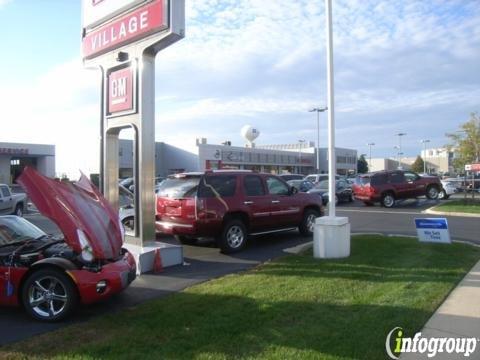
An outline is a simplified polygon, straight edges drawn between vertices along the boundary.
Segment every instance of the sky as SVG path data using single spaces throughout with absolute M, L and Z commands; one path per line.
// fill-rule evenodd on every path
M 157 55 L 155 81 L 156 139 L 196 153 L 195 138 L 205 137 L 214 145 L 230 139 L 233 145 L 242 146 L 246 143 L 239 132 L 248 123 L 261 131 L 256 144 L 296 143 L 300 140 L 317 141 L 317 115 L 307 111 L 313 107 L 325 106 L 327 99 L 324 0 L 186 0 L 186 37 Z M 427 1 L 397 0 L 332 0 L 333 12 L 336 145 L 355 149 L 368 155 L 367 143 L 374 142 L 372 157 L 394 157 L 399 132 L 406 133 L 401 140 L 404 156 L 417 156 L 422 148 L 421 139 L 429 139 L 431 147 L 440 147 L 449 142 L 444 133 L 456 131 L 472 112 L 480 111 L 480 2 L 476 0 L 431 0 Z M 85 173 L 98 172 L 100 128 L 100 76 L 98 72 L 84 69 L 81 60 L 81 0 L 0 0 L 0 105 L 2 109 L 0 141 L 56 144 L 56 173 L 76 177 L 82 169 Z M 320 113 L 320 147 L 327 147 L 327 115 Z

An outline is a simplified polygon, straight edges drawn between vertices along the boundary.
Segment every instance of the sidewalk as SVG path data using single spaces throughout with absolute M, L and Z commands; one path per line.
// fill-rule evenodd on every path
M 480 339 L 480 260 L 452 292 L 425 325 L 421 332 L 423 337 L 428 338 L 434 337 L 439 338 L 473 338 Z M 433 359 L 437 360 L 452 359 L 467 359 L 480 360 L 480 340 L 477 340 L 475 351 L 467 358 L 462 354 L 451 353 L 439 353 L 434 357 L 429 358 L 427 354 L 411 353 L 402 354 L 401 360 Z

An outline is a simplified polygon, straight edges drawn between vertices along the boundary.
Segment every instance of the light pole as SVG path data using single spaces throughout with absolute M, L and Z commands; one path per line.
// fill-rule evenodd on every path
M 375 143 L 371 142 L 366 144 L 369 146 L 369 172 L 373 171 L 371 169 L 371 168 L 372 164 L 371 166 L 372 155 L 371 150 L 373 145 L 374 147 Z
M 326 111 L 328 108 L 326 107 L 322 107 L 324 108 L 313 108 L 308 111 L 311 112 L 316 112 L 317 114 L 317 136 L 316 153 L 317 151 L 316 158 L 317 161 L 316 166 L 317 174 L 320 173 L 320 161 L 319 146 L 320 136 L 319 117 L 319 113 L 322 112 Z
M 301 161 L 302 150 L 301 152 L 302 148 L 302 144 L 306 141 L 304 139 L 300 139 L 298 140 L 299 144 L 299 169 L 298 173 L 301 174 L 301 165 L 302 159 Z
M 430 140 L 428 139 L 422 139 L 421 142 L 422 143 L 424 144 L 424 173 L 427 173 L 426 169 L 427 155 L 426 148 L 426 144 L 430 142 Z
M 399 157 L 399 151 L 400 147 L 398 146 L 394 146 L 394 148 L 396 151 L 395 156 L 397 163 L 397 170 L 400 166 Z
M 401 141 L 402 136 L 408 135 L 405 133 L 400 132 L 395 135 L 399 137 L 399 156 L 400 154 L 401 152 L 403 156 L 402 150 L 402 146 Z M 398 167 L 400 167 L 400 162 L 401 158 L 399 157 L 399 163 Z

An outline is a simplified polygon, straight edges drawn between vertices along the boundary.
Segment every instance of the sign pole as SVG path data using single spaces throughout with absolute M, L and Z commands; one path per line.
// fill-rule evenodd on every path
M 336 190 L 335 182 L 336 168 L 335 145 L 335 134 L 334 111 L 334 86 L 333 57 L 332 20 L 332 11 L 331 0 L 325 0 L 326 10 L 326 14 L 327 44 L 326 48 L 327 54 L 327 84 L 328 118 L 328 161 L 329 183 L 329 217 L 335 217 L 335 188 Z
M 329 200 L 329 215 L 326 217 L 320 217 L 316 219 L 314 229 L 313 253 L 315 258 L 341 258 L 350 256 L 350 224 L 347 217 L 336 217 L 335 210 L 336 184 L 335 128 L 334 115 L 334 83 L 333 60 L 332 12 L 331 0 L 325 0 L 325 15 L 326 19 L 327 41 L 326 45 L 327 61 L 328 127 L 328 144 Z
M 105 0 L 101 1 L 83 0 L 83 14 L 82 43 L 84 66 L 100 69 L 102 73 L 101 132 L 100 187 L 106 197 L 114 208 L 119 208 L 119 134 L 124 129 L 132 129 L 134 133 L 133 151 L 134 199 L 134 230 L 126 234 L 124 246 L 133 254 L 137 262 L 137 271 L 141 273 L 151 271 L 159 255 L 164 267 L 183 263 L 182 246 L 173 245 L 157 242 L 155 238 L 155 194 L 154 189 L 155 167 L 155 57 L 157 53 L 184 37 L 185 27 L 185 0 Z

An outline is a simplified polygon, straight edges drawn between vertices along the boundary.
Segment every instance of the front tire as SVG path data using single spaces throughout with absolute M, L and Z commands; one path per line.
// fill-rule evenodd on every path
M 450 196 L 450 194 L 449 196 L 443 188 L 439 193 L 438 195 L 438 199 L 441 200 L 445 200 L 449 198 Z
M 320 213 L 316 210 L 312 209 L 307 209 L 304 213 L 302 220 L 302 222 L 299 227 L 299 231 L 302 236 L 309 237 L 313 235 L 314 228 L 315 224 L 315 219 L 319 217 Z
M 226 254 L 238 252 L 242 250 L 245 246 L 247 241 L 247 230 L 245 224 L 241 220 L 237 219 L 233 219 L 226 222 L 219 237 L 217 239 L 217 243 L 221 250 L 221 252 Z
M 437 187 L 435 186 L 430 186 L 427 188 L 427 192 L 426 195 L 428 199 L 434 200 L 438 199 L 439 195 L 439 191 Z
M 391 193 L 387 193 L 382 196 L 382 206 L 384 206 L 386 208 L 391 208 L 394 206 L 395 202 L 395 198 L 393 194 Z
M 23 305 L 27 313 L 32 317 L 37 320 L 48 322 L 53 322 L 61 320 L 68 316 L 75 308 L 78 301 L 77 290 L 75 286 L 68 276 L 62 271 L 54 269 L 41 269 L 29 275 L 25 282 L 21 292 L 21 297 Z

